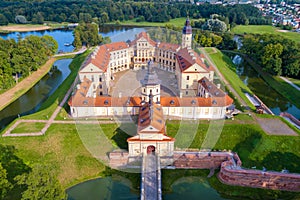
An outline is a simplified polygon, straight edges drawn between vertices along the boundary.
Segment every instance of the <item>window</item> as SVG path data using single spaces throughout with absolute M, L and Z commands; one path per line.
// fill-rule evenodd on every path
M 156 92 L 158 93 L 159 92 L 157 88 Z
M 102 82 L 102 77 L 99 77 L 99 82 Z
M 187 76 L 187 80 L 189 80 L 189 76 Z
M 94 82 L 94 76 L 93 75 L 91 76 L 92 82 Z
M 186 89 L 190 88 L 189 87 L 188 83 L 186 86 Z
M 102 84 L 100 84 L 99 87 L 99 89 L 102 89 Z
M 186 95 L 188 95 L 188 91 L 186 91 Z

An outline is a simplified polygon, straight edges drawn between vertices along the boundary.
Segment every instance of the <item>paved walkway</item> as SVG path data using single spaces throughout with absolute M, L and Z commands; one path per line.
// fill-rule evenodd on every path
M 152 154 L 148 154 L 143 157 L 142 176 L 141 198 L 141 200 L 160 200 L 162 199 L 161 194 L 161 186 L 160 182 L 161 180 L 160 173 L 160 169 L 158 165 L 159 160 L 158 160 L 157 156 Z
M 299 91 L 300 91 L 300 87 L 299 87 L 286 78 L 281 76 L 279 77 L 282 79 L 293 87 Z

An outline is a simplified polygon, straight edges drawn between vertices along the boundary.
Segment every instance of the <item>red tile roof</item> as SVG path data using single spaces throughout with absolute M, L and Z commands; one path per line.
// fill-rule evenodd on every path
M 157 132 L 159 133 L 165 133 L 165 121 L 163 117 L 163 112 L 162 107 L 156 104 L 151 105 L 151 106 L 147 103 L 144 104 L 144 105 L 140 107 L 139 113 L 138 124 L 138 133 L 147 127 L 151 126 L 160 131 Z
M 135 39 L 136 40 L 133 40 L 130 44 L 130 46 L 136 45 L 137 41 L 138 40 L 142 38 L 144 38 L 154 47 L 156 46 L 156 42 L 152 40 L 146 32 L 142 32 L 140 33 L 139 33 Z
M 158 43 L 158 48 L 165 50 L 170 50 L 174 52 L 176 52 L 178 49 L 179 51 L 180 45 L 176 44 L 167 43 L 163 42 L 159 42 L 161 43 Z
M 207 67 L 206 64 L 202 62 L 201 58 L 194 50 L 186 48 L 179 50 L 176 55 L 176 58 L 179 64 L 179 67 L 182 73 L 183 72 L 185 71 L 189 68 L 196 63 L 200 66 L 207 71 L 213 71 L 213 68 L 210 66 Z
M 231 105 L 233 102 L 233 100 L 227 95 L 224 97 L 210 97 L 206 98 L 202 97 L 185 97 L 181 98 L 175 97 L 161 97 L 161 98 L 160 102 L 162 106 L 167 107 L 222 107 Z
M 98 47 L 98 50 L 95 50 L 89 57 L 86 63 L 86 65 L 90 64 L 91 63 L 95 66 L 97 67 L 104 72 L 106 72 L 110 59 L 110 52 L 123 49 L 128 48 L 128 44 L 124 42 L 114 42 L 114 43 L 102 45 Z

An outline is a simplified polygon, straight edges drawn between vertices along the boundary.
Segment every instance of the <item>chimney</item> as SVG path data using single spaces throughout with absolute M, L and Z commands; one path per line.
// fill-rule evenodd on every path
M 122 92 L 119 92 L 118 97 L 119 98 L 123 97 L 122 96 Z
M 183 94 L 181 91 L 179 96 L 181 97 L 179 98 L 182 98 Z
M 93 92 L 93 98 L 96 98 L 96 92 Z
M 80 84 L 77 84 L 77 88 L 79 91 L 80 87 Z
M 217 83 L 217 88 L 220 89 L 220 85 L 221 87 L 220 82 L 218 85 Z

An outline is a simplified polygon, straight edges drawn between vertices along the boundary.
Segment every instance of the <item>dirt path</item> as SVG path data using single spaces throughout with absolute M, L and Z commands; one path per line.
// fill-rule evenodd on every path
M 36 31 L 47 30 L 51 28 L 52 27 L 40 25 L 30 25 L 32 26 L 24 25 L 10 25 L 8 26 L 0 26 L 0 30 L 4 31 L 15 32 L 19 32 Z
M 8 105 L 17 99 L 31 88 L 48 72 L 53 64 L 56 60 L 56 58 L 50 58 L 44 65 L 20 82 L 15 86 L 9 90 L 0 95 L 0 111 L 6 107 Z
M 265 132 L 266 133 L 270 135 L 279 135 L 294 136 L 298 136 L 298 134 L 283 122 L 279 119 L 274 118 L 264 118 L 254 117 L 261 127 Z

